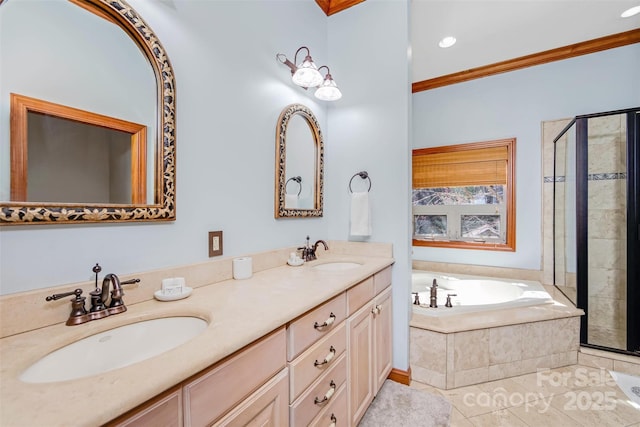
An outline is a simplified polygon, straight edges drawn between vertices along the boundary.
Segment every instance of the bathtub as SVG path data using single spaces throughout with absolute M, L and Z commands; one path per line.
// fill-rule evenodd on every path
M 553 304 L 554 300 L 539 282 L 531 281 L 476 277 L 459 274 L 451 275 L 444 273 L 432 272 L 420 270 L 412 270 L 412 289 L 411 302 L 415 303 L 415 293 L 417 293 L 420 305 L 412 305 L 414 314 L 437 317 L 519 307 L 535 306 L 545 304 Z M 430 288 L 435 278 L 438 285 L 437 298 L 437 308 L 429 308 L 430 298 Z M 445 307 L 447 294 L 451 294 L 452 307 Z

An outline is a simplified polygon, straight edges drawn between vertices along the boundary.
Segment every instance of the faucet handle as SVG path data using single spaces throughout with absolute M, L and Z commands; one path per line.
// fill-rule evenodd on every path
M 457 296 L 457 294 L 447 294 L 446 303 L 445 302 L 445 307 L 452 307 L 451 297 L 453 296 Z
M 413 304 L 416 305 L 420 305 L 419 294 L 418 292 L 413 292 L 411 293 L 415 296 Z
M 85 307 L 85 303 L 86 297 L 82 297 L 81 295 L 83 291 L 79 288 L 69 292 L 57 294 L 45 297 L 46 301 L 50 301 L 55 300 L 66 297 L 66 296 L 75 295 L 75 298 L 71 300 L 72 308 L 66 323 L 67 326 L 76 325 L 88 321 L 87 314 Z
M 79 288 L 72 291 L 48 296 L 44 299 L 47 301 L 57 300 L 71 295 L 76 295 L 75 300 L 80 300 L 83 290 Z

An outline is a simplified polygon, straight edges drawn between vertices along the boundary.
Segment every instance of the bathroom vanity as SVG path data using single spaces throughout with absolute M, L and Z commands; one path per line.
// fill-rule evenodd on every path
M 329 425 L 333 422 L 356 426 L 391 370 L 391 267 L 387 267 L 222 361 L 189 379 L 165 394 L 155 398 L 108 424 L 116 426 L 155 425 L 173 425 L 204 426 L 246 425 L 254 421 L 261 425 L 286 426 Z
M 312 424 L 356 425 L 391 370 L 391 250 L 386 256 L 356 256 L 326 251 L 317 260 L 298 267 L 285 266 L 287 250 L 281 250 L 283 259 L 279 266 L 262 270 L 245 280 L 224 280 L 195 288 L 190 298 L 172 302 L 150 300 L 129 304 L 126 313 L 78 326 L 66 326 L 61 323 L 6 337 L 0 340 L 0 356 L 2 360 L 0 425 L 173 425 L 180 426 L 261 424 L 302 426 Z M 199 317 L 209 322 L 204 332 L 180 346 L 144 361 L 94 376 L 52 383 L 25 383 L 19 379 L 21 372 L 47 353 L 84 337 L 130 323 L 156 318 L 187 315 Z M 316 268 L 321 264 L 346 262 L 355 264 L 344 268 Z M 101 402 L 97 411 L 95 402 Z

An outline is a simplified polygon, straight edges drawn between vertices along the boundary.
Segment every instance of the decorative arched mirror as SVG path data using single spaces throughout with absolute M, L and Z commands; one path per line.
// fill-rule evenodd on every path
M 283 109 L 278 119 L 276 137 L 275 217 L 321 217 L 323 213 L 323 140 L 318 121 L 312 111 L 304 105 L 298 104 L 292 104 Z
M 0 59 L 0 225 L 175 220 L 175 82 L 172 68 L 165 51 L 157 37 L 136 11 L 123 0 L 52 0 L 44 1 L 13 0 L 0 2 L 0 37 L 4 41 Z

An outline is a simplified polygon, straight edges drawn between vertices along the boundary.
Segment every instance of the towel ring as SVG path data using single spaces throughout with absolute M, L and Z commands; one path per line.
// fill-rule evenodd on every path
M 367 179 L 369 182 L 369 186 L 367 191 L 368 193 L 371 189 L 372 182 L 371 179 L 366 171 L 360 171 L 352 176 L 349 182 L 349 189 L 350 193 L 353 193 L 351 186 L 353 180 L 356 176 L 360 176 L 361 179 Z
M 286 187 L 289 181 L 293 180 L 293 181 L 297 182 L 299 186 L 299 190 L 297 195 L 300 196 L 302 187 L 302 183 L 301 185 L 302 180 L 301 176 L 294 176 L 296 177 L 289 178 L 285 183 L 285 194 L 286 192 Z

